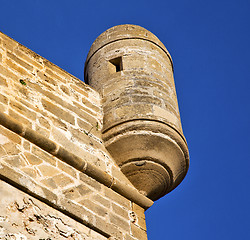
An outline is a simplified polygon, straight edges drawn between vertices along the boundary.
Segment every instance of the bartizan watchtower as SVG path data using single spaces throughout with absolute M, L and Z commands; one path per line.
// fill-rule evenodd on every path
M 147 239 L 144 211 L 152 205 L 154 201 L 162 197 L 180 184 L 187 172 L 189 165 L 188 148 L 182 130 L 173 75 L 173 64 L 170 54 L 158 38 L 147 30 L 139 26 L 126 24 L 113 27 L 101 34 L 92 45 L 86 60 L 84 69 L 85 83 L 0 32 L 0 189 L 1 198 L 0 203 L 0 238 L 10 239 L 75 239 L 102 240 L 106 239 L 137 240 Z
M 173 75 L 173 66 L 171 57 L 166 48 L 155 35 L 141 27 L 133 25 L 120 25 L 107 30 L 96 39 L 89 52 L 85 66 L 85 80 L 103 97 L 104 124 L 102 132 L 106 148 L 110 153 L 125 175 L 139 191 L 151 199 L 156 200 L 175 188 L 183 179 L 187 172 L 189 161 L 187 145 L 182 131 Z

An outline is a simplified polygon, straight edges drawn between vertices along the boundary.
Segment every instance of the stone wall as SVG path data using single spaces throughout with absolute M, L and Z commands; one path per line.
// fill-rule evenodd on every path
M 128 240 L 147 239 L 144 215 L 144 210 L 153 203 L 137 191 L 123 174 L 105 148 L 101 138 L 102 121 L 103 117 L 100 95 L 81 81 L 0 32 L 0 158 L 1 196 L 0 224 L 0 236 L 4 239 L 104 239 L 124 239 Z
M 66 239 L 75 239 L 94 240 L 96 239 L 103 240 L 107 238 L 83 225 L 69 217 L 40 201 L 6 183 L 7 182 L 0 181 L 0 194 L 1 196 L 0 203 L 3 208 L 1 211 L 0 222 L 0 239 L 32 240 Z
M 0 93 L 0 103 L 1 111 L 16 119 L 37 132 L 53 140 L 63 146 L 66 147 L 79 156 L 86 156 L 90 161 L 104 170 L 110 173 L 116 172 L 114 165 L 107 151 L 103 147 L 101 138 L 102 120 L 102 113 L 99 94 L 81 81 L 13 40 L 0 33 L 0 82 L 1 86 Z

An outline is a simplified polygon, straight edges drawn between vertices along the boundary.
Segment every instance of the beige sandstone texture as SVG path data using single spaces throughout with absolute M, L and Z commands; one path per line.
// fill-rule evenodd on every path
M 74 239 L 97 240 L 101 239 L 142 240 L 147 239 L 144 211 L 152 205 L 154 201 L 175 188 L 183 179 L 188 169 L 189 159 L 187 146 L 182 131 L 173 77 L 172 60 L 167 50 L 157 37 L 145 29 L 135 25 L 122 25 L 111 28 L 98 37 L 91 47 L 85 66 L 85 80 L 90 86 L 0 32 L 0 208 L 0 239 Z
M 10 185 L 0 180 L 0 193 L 1 197 L 0 202 L 1 206 L 0 217 L 0 239 L 32 240 L 43 239 L 66 239 L 89 240 L 97 240 L 95 239 L 104 240 L 107 238 L 83 225 L 75 221 L 71 218 L 38 200 Z
M 153 200 L 156 200 L 175 188 L 183 179 L 187 172 L 189 164 L 189 158 L 187 146 L 182 130 L 174 82 L 172 60 L 167 50 L 157 37 L 142 27 L 131 25 L 120 25 L 107 30 L 96 39 L 89 52 L 85 65 L 85 78 L 90 85 L 99 92 L 103 99 L 104 123 L 103 130 L 103 138 L 106 147 L 123 172 L 138 190 Z

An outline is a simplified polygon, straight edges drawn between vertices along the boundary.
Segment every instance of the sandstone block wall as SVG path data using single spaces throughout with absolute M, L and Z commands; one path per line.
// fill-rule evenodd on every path
M 150 200 L 140 195 L 123 174 L 103 145 L 101 134 L 103 113 L 99 94 L 81 81 L 0 32 L 0 117 L 1 121 L 0 130 L 0 160 L 1 194 L 5 196 L 1 199 L 0 220 L 0 237 L 7 238 L 13 234 L 18 239 L 79 239 L 112 239 L 141 240 L 147 238 L 143 207 L 147 208 L 151 204 Z M 14 219 L 13 215 L 19 218 L 18 224 Z M 49 222 L 49 227 L 45 227 L 45 221 Z M 131 198 L 129 193 L 135 193 Z M 147 203 L 141 204 L 141 200 Z
M 101 138 L 102 120 L 102 114 L 99 94 L 78 79 L 67 73 L 61 69 L 8 37 L 1 34 L 0 57 L 1 64 L 0 67 L 0 82 L 1 86 L 0 95 L 1 102 L 0 103 L 1 111 L 16 119 L 41 134 L 53 140 L 63 146 L 71 149 L 76 155 L 88 157 L 88 161 L 90 161 L 104 170 L 110 173 L 115 167 L 107 152 L 103 147 Z
M 107 239 L 107 238 L 83 225 L 75 221 L 69 217 L 31 196 L 22 192 L 16 188 L 0 180 L 0 193 L 1 197 L 0 204 L 5 207 L 1 210 L 0 225 L 0 239 L 31 240 L 44 239 L 48 240 L 51 239 L 77 239 L 94 240 L 98 239 L 103 240 Z

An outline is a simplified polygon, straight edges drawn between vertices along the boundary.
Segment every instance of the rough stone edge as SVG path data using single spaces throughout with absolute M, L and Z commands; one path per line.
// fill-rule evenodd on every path
M 0 35 L 2 34 L 3 36 L 12 41 L 16 43 L 22 47 L 31 55 L 36 56 L 34 57 L 43 59 L 44 63 L 50 64 L 51 65 L 58 69 L 62 72 L 67 75 L 73 79 L 82 83 L 83 83 L 85 90 L 91 90 L 93 92 L 97 92 L 94 89 L 83 81 L 78 78 L 70 73 L 63 69 L 57 65 L 51 62 L 42 56 L 38 54 L 22 44 L 11 37 L 7 35 L 1 31 L 0 30 Z
M 99 35 L 91 46 L 85 62 L 84 73 L 84 77 L 85 75 L 85 70 L 88 63 L 94 54 L 102 48 L 111 43 L 118 41 L 132 39 L 137 39 L 146 41 L 150 42 L 158 47 L 165 52 L 169 59 L 170 60 L 173 72 L 174 72 L 173 61 L 170 54 L 164 45 L 158 38 L 158 37 L 148 30 L 138 25 L 130 24 L 124 24 L 120 25 L 114 26 L 108 29 Z M 148 33 L 150 35 L 148 36 L 138 36 L 134 35 L 134 33 L 123 34 L 119 36 L 116 38 L 106 41 L 107 39 L 104 38 L 105 34 L 107 34 L 108 31 L 124 27 L 126 27 L 127 26 L 131 26 L 138 29 L 138 30 L 142 30 Z M 99 43 L 102 42 L 102 44 Z M 97 45 L 97 46 L 94 45 L 98 44 Z
M 145 196 L 138 192 L 138 190 L 128 185 L 124 184 L 119 180 L 111 176 L 105 172 L 81 158 L 68 151 L 64 148 L 46 137 L 27 127 L 13 118 L 1 112 L 0 113 L 0 124 L 5 127 L 23 137 L 34 144 L 68 164 L 85 174 L 93 178 L 107 187 L 110 188 L 116 192 L 121 195 L 145 209 L 147 209 L 153 205 L 153 201 Z
M 28 177 L 28 183 L 34 187 L 32 188 L 36 190 L 30 190 L 30 186 L 25 186 L 24 184 L 17 180 L 18 178 L 18 173 L 16 172 L 10 176 L 6 176 L 0 172 L 0 180 L 1 180 L 25 193 L 30 195 L 31 196 L 53 208 L 59 211 L 78 222 L 84 225 L 97 232 L 106 237 L 110 237 L 112 236 L 101 229 L 90 223 L 82 218 L 81 219 L 81 215 L 80 211 L 76 212 L 73 212 L 69 210 L 65 207 L 60 206 L 60 204 L 58 204 L 58 199 L 56 195 L 48 189 L 41 187 L 33 181 L 31 177 Z M 1 170 L 5 170 L 8 166 L 0 163 Z M 59 201 L 62 202 L 67 202 L 67 199 L 63 198 Z
M 11 194 L 7 196 L 3 196 L 0 200 L 4 199 L 4 201 L 10 197 L 11 200 L 7 203 L 14 203 L 13 200 L 17 203 L 21 203 L 17 200 L 22 200 L 24 204 L 19 210 L 19 214 L 23 214 L 23 206 L 30 206 L 29 203 L 31 203 L 33 207 L 37 207 L 39 215 L 38 216 L 49 217 L 59 220 L 65 225 L 63 226 L 69 227 L 77 233 L 81 235 L 85 235 L 89 237 L 93 240 L 92 233 L 99 238 L 100 235 L 106 239 L 110 239 L 109 234 L 102 234 L 92 227 L 86 225 L 83 221 L 79 223 L 79 221 L 60 209 L 53 207 L 48 203 L 42 199 L 38 197 L 34 196 L 26 191 L 16 187 L 16 185 L 11 183 L 10 179 L 5 179 L 5 177 L 1 177 L 1 173 L 0 175 L 0 191 L 7 189 L 11 191 Z M 18 219 L 14 218 L 14 221 L 18 220 L 19 229 L 13 229 L 13 233 L 20 233 L 25 236 L 29 237 L 29 233 L 26 228 L 27 234 L 26 236 L 24 232 L 19 232 L 21 226 L 26 227 L 23 220 L 22 223 L 18 217 Z M 1 230 L 1 224 L 4 224 L 4 222 L 10 223 L 9 218 L 5 219 L 1 219 L 4 221 L 0 221 L 0 228 Z M 61 237 L 60 231 L 56 233 L 59 235 L 55 239 L 62 239 L 68 238 L 67 236 Z M 41 221 L 37 223 L 42 225 L 40 225 L 42 230 L 46 233 L 46 226 L 45 228 Z M 4 205 L 0 212 L 6 210 L 8 211 L 10 206 Z M 83 231 L 82 226 L 87 228 L 89 230 L 85 232 Z M 0 230 L 0 240 L 4 235 L 1 235 L 2 232 Z M 19 240 L 23 239 L 24 240 L 29 238 L 18 238 Z M 48 236 L 52 232 L 47 232 Z M 31 239 L 35 239 L 34 235 Z M 38 215 L 34 214 L 35 218 Z M 7 239 L 6 235 L 4 239 Z M 40 236 L 39 239 L 43 239 Z M 98 236 L 95 234 L 100 234 Z M 6 228 L 5 230 L 9 231 Z M 49 238 L 45 238 L 48 240 Z M 17 199 L 16 197 L 17 194 Z M 38 240 L 38 235 L 37 238 Z

